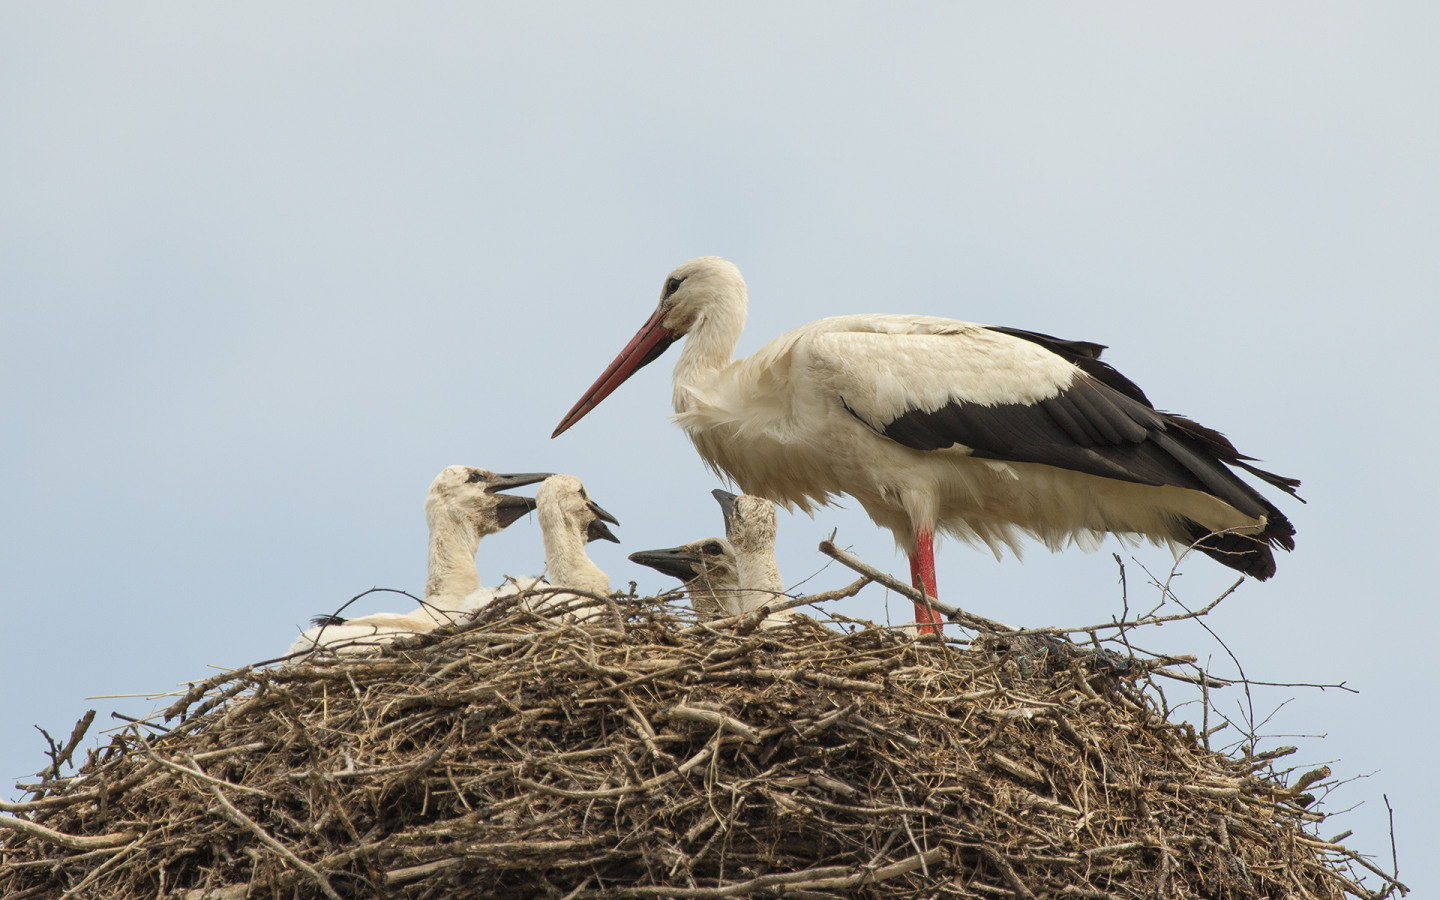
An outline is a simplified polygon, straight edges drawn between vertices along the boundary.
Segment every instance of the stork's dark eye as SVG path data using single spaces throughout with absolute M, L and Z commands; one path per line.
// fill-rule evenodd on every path
M 702 547 L 702 551 L 708 555 L 721 555 L 723 552 L 722 548 L 717 542 L 711 542 L 706 544 Z
M 467 479 L 467 483 L 477 483 L 483 481 L 483 476 L 478 471 L 472 471 Z
M 667 299 L 674 295 L 686 278 L 672 278 L 667 281 L 664 297 L 663 299 Z

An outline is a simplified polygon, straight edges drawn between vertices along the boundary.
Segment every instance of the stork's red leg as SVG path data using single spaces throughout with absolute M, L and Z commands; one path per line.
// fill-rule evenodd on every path
M 911 569 L 912 586 L 923 591 L 933 598 L 937 598 L 933 548 L 933 532 L 927 529 L 916 529 L 917 552 L 909 557 Z M 938 612 L 927 608 L 923 604 L 915 603 L 915 614 L 920 633 L 941 633 L 943 620 Z

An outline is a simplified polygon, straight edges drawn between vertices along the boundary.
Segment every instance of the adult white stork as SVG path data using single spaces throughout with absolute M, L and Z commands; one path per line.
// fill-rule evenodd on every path
M 689 260 L 667 276 L 655 312 L 551 435 L 566 431 L 632 375 L 682 337 L 689 337 L 674 370 L 674 416 L 707 464 L 751 494 L 808 512 L 844 493 L 856 498 L 875 522 L 890 529 L 910 560 L 913 584 L 935 596 L 933 537 L 937 530 L 999 550 L 1027 533 L 1056 551 L 1072 540 L 1093 547 L 1106 532 L 1142 535 L 1157 543 L 1192 544 L 1231 568 L 1263 580 L 1276 571 L 1272 547 L 1293 548 L 1294 527 L 1274 505 L 1229 469 L 1234 465 L 1293 495 L 1300 482 L 1257 469 L 1221 434 L 1178 415 L 1157 411 L 1137 386 L 1099 358 L 1104 345 L 935 317 L 902 315 L 854 315 L 823 319 L 782 335 L 745 360 L 732 359 L 747 314 L 746 286 L 736 266 L 715 256 Z M 939 619 L 916 607 L 923 630 L 938 630 Z

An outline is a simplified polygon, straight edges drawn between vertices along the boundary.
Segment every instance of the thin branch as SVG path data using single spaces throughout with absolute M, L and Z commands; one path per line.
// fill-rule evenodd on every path
M 1398 856 L 1395 839 L 1393 809 L 1388 799 L 1388 795 L 1382 793 L 1382 797 L 1386 806 L 1387 810 L 1389 825 L 1389 834 L 1392 852 L 1392 874 L 1394 879 L 1398 879 Z
M 797 607 L 849 597 L 855 594 L 873 579 L 863 578 L 842 589 L 818 594 L 801 596 L 773 604 L 767 604 L 755 610 L 739 615 L 719 619 L 678 630 L 677 635 L 694 635 L 727 628 L 741 626 L 747 622 L 758 623 L 769 615 L 790 610 Z
M 825 592 L 798 597 L 794 599 L 802 599 L 807 603 L 821 603 L 854 596 L 873 580 L 867 576 L 862 577 L 844 588 Z

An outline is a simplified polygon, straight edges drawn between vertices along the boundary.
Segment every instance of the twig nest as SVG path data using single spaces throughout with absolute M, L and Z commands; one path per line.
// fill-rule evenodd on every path
M 0 896 L 55 898 L 72 889 L 86 896 L 187 898 L 363 896 L 477 898 L 807 897 L 1315 897 L 1369 896 L 1349 868 L 1348 851 L 1320 841 L 1306 827 L 1322 819 L 1257 761 L 1204 750 L 1191 729 L 1165 721 L 1139 664 L 1124 668 L 1064 641 L 986 638 L 963 650 L 872 626 L 841 634 L 811 622 L 742 634 L 691 625 L 659 601 L 622 598 L 614 615 L 558 622 L 516 609 L 494 611 L 481 623 L 372 658 L 230 673 L 206 682 L 171 708 L 170 731 L 144 736 L 130 729 L 93 754 L 78 777 L 55 781 L 16 813 L 28 827 L 0 829 Z

